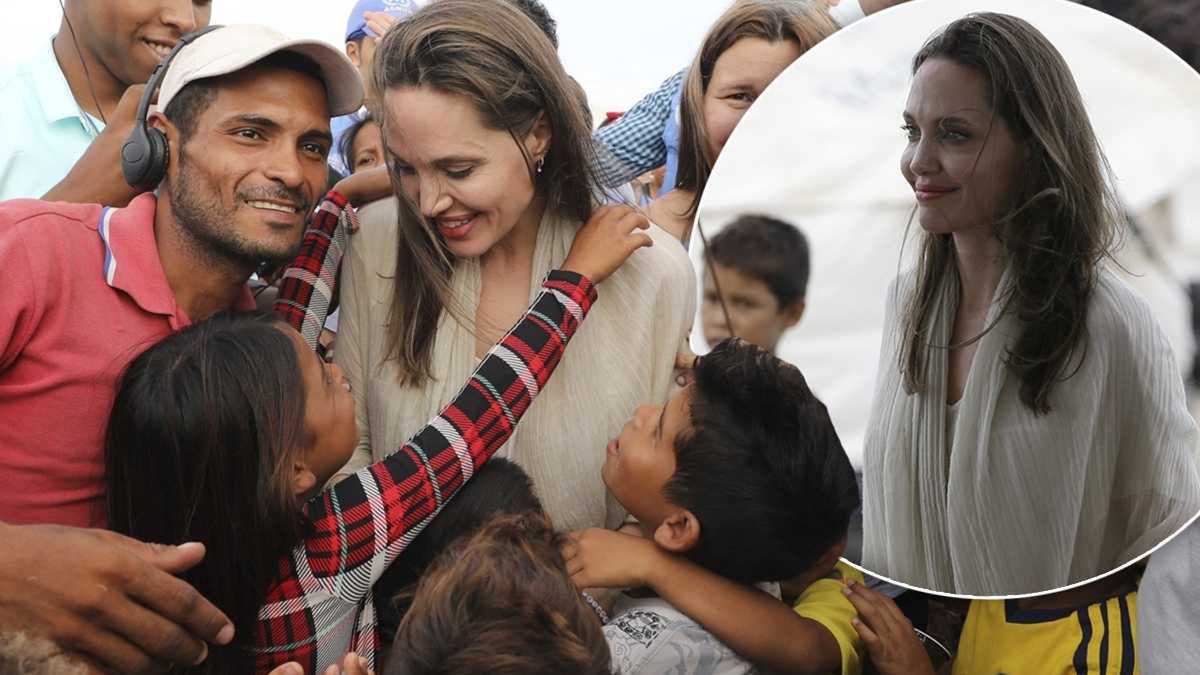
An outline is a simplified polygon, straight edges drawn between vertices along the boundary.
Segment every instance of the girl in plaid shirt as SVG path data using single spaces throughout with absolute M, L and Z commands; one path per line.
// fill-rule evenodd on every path
M 232 647 L 216 648 L 194 673 L 263 672 L 293 660 L 311 674 L 337 663 L 347 651 L 355 651 L 373 667 L 379 645 L 372 603 L 372 585 L 482 463 L 503 444 L 557 365 L 569 340 L 596 300 L 595 285 L 651 239 L 635 229 L 649 226 L 643 217 L 624 207 L 602 207 L 580 231 L 562 268 L 550 273 L 529 309 L 481 362 L 458 395 L 431 422 L 391 456 L 360 471 L 325 492 L 319 490 L 352 453 L 357 439 L 353 401 L 341 370 L 320 360 L 303 337 L 285 325 L 302 328 L 308 305 L 327 306 L 319 279 L 301 273 L 306 267 L 321 268 L 345 200 L 333 192 L 322 206 L 281 296 L 287 322 L 275 316 L 222 314 L 172 335 L 133 360 L 120 381 L 106 439 L 109 522 L 115 530 L 152 542 L 202 541 L 207 545 L 206 560 L 184 577 L 232 618 L 239 631 Z

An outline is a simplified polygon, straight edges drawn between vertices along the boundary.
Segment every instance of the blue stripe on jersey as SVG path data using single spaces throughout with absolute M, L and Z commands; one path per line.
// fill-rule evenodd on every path
M 1088 675 L 1087 656 L 1087 652 L 1092 633 L 1092 627 L 1090 618 L 1086 607 L 1076 612 L 1080 625 L 1082 637 L 1079 645 L 1075 653 L 1073 664 L 1077 675 Z
M 1107 673 L 1109 641 L 1109 625 L 1107 609 L 1108 600 L 1098 604 L 1103 626 L 1103 631 L 1101 639 L 1099 657 L 1099 673 Z
M 1015 624 L 1031 624 L 1051 622 L 1067 618 L 1076 612 L 1072 609 L 1022 609 L 1016 599 L 1005 599 L 1005 622 Z
M 1119 597 L 1119 603 L 1121 626 L 1122 658 L 1121 657 L 1120 675 L 1133 675 L 1135 660 L 1135 641 L 1132 634 L 1132 627 L 1131 616 L 1125 594 Z

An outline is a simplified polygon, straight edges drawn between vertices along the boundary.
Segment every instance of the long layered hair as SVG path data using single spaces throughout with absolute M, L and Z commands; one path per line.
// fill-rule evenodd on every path
M 399 87 L 423 87 L 469 99 L 489 127 L 509 133 L 524 156 L 535 191 L 552 211 L 582 223 L 591 216 L 596 188 L 590 130 L 577 87 L 567 75 L 548 36 L 513 4 L 499 0 L 441 0 L 427 5 L 388 31 L 377 49 L 372 73 L 375 90 L 382 94 Z M 392 171 L 393 190 L 399 199 L 399 250 L 388 334 L 388 355 L 397 360 L 403 384 L 420 386 L 431 376 L 431 354 L 439 317 L 449 306 L 453 256 L 440 236 L 400 187 L 397 175 Z M 534 162 L 521 140 L 529 133 L 541 115 L 551 130 L 551 144 L 540 173 L 534 170 Z M 386 135 L 390 122 L 385 109 L 380 120 Z
M 121 377 L 105 438 L 108 519 L 110 528 L 141 540 L 173 544 L 199 540 L 207 545 L 204 561 L 181 576 L 229 616 L 238 630 L 234 644 L 226 647 L 212 646 L 204 664 L 186 671 L 198 673 L 241 673 L 253 671 L 252 646 L 258 611 L 277 569 L 278 559 L 302 539 L 306 522 L 289 480 L 294 455 L 306 443 L 305 418 L 306 396 L 295 349 L 282 320 L 270 315 L 223 313 L 171 335 L 133 360 Z
M 694 217 L 716 158 L 711 151 L 704 118 L 704 99 L 717 59 L 735 43 L 744 38 L 759 38 L 772 42 L 791 40 L 799 46 L 802 54 L 838 29 L 826 10 L 811 2 L 792 0 L 739 0 L 722 15 L 710 29 L 689 68 L 684 84 L 681 100 L 681 119 L 679 157 L 676 187 L 695 193 L 685 217 Z
M 980 12 L 955 21 L 929 39 L 913 60 L 913 74 L 929 59 L 942 58 L 985 75 L 994 119 L 1004 124 L 1028 153 L 1011 203 L 994 225 L 1011 281 L 1000 300 L 1019 322 L 1019 332 L 1007 351 L 1006 363 L 1021 381 L 1020 400 L 1037 414 L 1050 412 L 1049 396 L 1055 383 L 1072 375 L 1086 354 L 1085 331 L 1088 302 L 1095 287 L 1100 261 L 1111 252 L 1120 219 L 1120 206 L 1112 187 L 1111 171 L 1092 128 L 1076 83 L 1064 59 L 1049 41 L 1030 24 L 1013 16 Z M 900 363 L 909 394 L 925 390 L 929 355 L 935 347 L 930 334 L 933 307 L 943 284 L 959 282 L 952 234 L 923 234 L 913 288 L 905 309 Z

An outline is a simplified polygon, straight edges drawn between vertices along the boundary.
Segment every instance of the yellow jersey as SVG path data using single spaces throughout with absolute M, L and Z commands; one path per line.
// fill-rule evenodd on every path
M 1132 591 L 1074 610 L 1022 610 L 1015 600 L 977 600 L 971 602 L 961 635 L 952 675 L 1135 675 L 1140 673 L 1135 654 L 1137 592 Z
M 800 595 L 792 607 L 796 613 L 820 624 L 832 633 L 840 649 L 842 661 L 841 675 L 861 675 L 866 648 L 850 622 L 858 613 L 842 592 L 843 578 L 865 584 L 863 574 L 839 560 L 830 574 L 810 584 Z

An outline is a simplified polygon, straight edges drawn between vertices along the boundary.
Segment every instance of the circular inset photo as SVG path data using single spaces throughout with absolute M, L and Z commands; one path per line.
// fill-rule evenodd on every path
M 691 339 L 698 353 L 731 334 L 766 343 L 799 368 L 828 407 L 862 483 L 862 519 L 853 525 L 846 558 L 885 580 L 937 593 L 981 597 L 1032 595 L 1077 585 L 1128 565 L 1169 539 L 1200 510 L 1200 433 L 1189 375 L 1195 356 L 1192 280 L 1200 279 L 1200 212 L 1193 196 L 1200 185 L 1200 76 L 1163 45 L 1110 15 L 1063 0 L 923 0 L 899 5 L 838 31 L 786 67 L 730 134 L 702 91 L 681 111 L 709 134 L 729 134 L 700 189 L 689 249 L 704 277 L 702 309 Z M 790 297 L 778 295 L 779 279 L 789 279 Z

